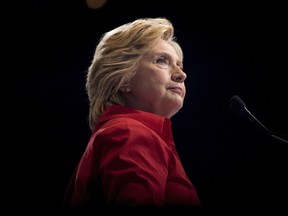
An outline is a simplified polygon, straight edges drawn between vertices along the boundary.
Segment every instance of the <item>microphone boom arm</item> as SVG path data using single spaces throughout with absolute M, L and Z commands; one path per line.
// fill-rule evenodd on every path
M 245 116 L 261 130 L 265 133 L 269 135 L 279 141 L 283 143 L 288 144 L 288 141 L 278 136 L 274 133 L 268 129 L 252 114 L 246 107 L 245 103 L 236 95 L 234 95 L 230 100 L 230 107 L 232 111 L 241 116 Z

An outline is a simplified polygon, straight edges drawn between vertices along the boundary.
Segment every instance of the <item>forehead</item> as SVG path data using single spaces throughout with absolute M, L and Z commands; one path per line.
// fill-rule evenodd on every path
M 168 42 L 164 40 L 161 39 L 153 48 L 149 54 L 148 52 L 148 56 L 150 56 L 150 57 L 156 54 L 164 54 L 171 57 L 171 58 L 175 58 L 177 61 L 181 61 L 182 63 L 183 57 L 182 52 L 180 46 L 174 42 Z
M 152 51 L 156 51 L 154 50 L 158 51 L 161 50 L 166 51 L 166 50 L 170 52 L 170 51 L 172 52 L 176 52 L 175 48 L 174 47 L 171 43 L 166 41 L 162 39 L 160 40 L 159 40 L 152 50 Z

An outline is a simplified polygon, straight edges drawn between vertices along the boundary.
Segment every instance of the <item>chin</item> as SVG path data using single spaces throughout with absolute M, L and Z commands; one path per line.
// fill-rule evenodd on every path
M 170 118 L 171 117 L 178 113 L 182 107 L 182 105 L 178 107 L 174 107 L 174 109 L 171 109 L 169 113 Z

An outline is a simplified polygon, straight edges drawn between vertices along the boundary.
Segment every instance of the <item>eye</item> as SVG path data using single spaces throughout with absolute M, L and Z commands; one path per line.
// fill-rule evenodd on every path
M 155 63 L 160 64 L 169 64 L 169 62 L 167 58 L 163 57 L 158 57 L 155 62 Z

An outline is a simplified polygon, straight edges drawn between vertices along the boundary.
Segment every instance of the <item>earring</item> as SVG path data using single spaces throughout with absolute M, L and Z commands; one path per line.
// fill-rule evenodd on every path
M 126 87 L 125 90 L 125 92 L 130 92 L 131 91 L 130 87 Z
M 131 90 L 130 86 L 123 86 L 119 89 L 123 92 L 130 92 Z

